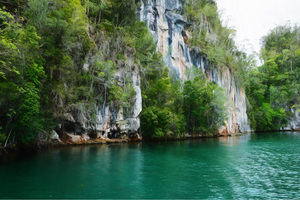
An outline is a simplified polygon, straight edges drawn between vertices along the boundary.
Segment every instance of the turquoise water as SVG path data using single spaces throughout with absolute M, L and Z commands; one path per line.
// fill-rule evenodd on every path
M 226 199 L 259 199 L 274 198 L 300 199 L 300 133 L 273 133 L 246 135 L 234 137 L 152 144 L 126 144 L 60 148 L 31 155 L 23 155 L 16 158 L 0 162 L 0 198 L 7 198 L 186 198 L 215 199 L 219 198 Z

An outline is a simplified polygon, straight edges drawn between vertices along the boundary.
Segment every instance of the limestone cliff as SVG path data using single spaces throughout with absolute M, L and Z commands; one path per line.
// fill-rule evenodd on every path
M 283 130 L 290 131 L 300 131 L 300 112 L 295 109 L 294 110 L 293 108 L 292 113 L 294 113 L 294 116 L 292 120 L 288 123 L 287 127 L 283 128 Z
M 169 68 L 172 76 L 185 80 L 186 78 L 186 71 L 195 66 L 203 71 L 209 81 L 212 81 L 224 88 L 228 98 L 228 119 L 225 126 L 220 129 L 220 134 L 225 135 L 249 131 L 250 129 L 246 112 L 246 98 L 244 89 L 238 85 L 230 70 L 226 68 L 221 71 L 213 67 L 208 58 L 198 49 L 189 48 L 187 41 L 190 36 L 187 29 L 190 25 L 185 19 L 182 13 L 184 4 L 182 0 L 142 0 L 138 11 L 139 20 L 146 22 L 157 46 L 157 50 L 163 55 L 164 61 Z M 93 104 L 92 109 L 88 112 L 83 105 L 75 105 L 65 113 L 65 123 L 64 125 L 66 141 L 73 143 L 88 143 L 92 140 L 99 140 L 136 138 L 140 139 L 139 133 L 140 125 L 139 115 L 142 110 L 141 80 L 139 68 L 134 62 L 134 53 L 129 49 L 125 49 L 126 62 L 118 59 L 114 60 L 116 67 L 114 78 L 120 87 L 124 87 L 125 79 L 131 83 L 135 93 L 129 107 L 124 108 L 106 100 L 106 95 L 103 95 L 104 88 L 99 87 L 99 101 Z M 118 40 L 108 40 L 99 34 L 97 41 L 97 52 L 100 52 L 102 57 L 117 58 L 117 52 L 115 49 L 117 45 L 113 44 Z M 91 52 L 87 57 L 82 70 L 90 71 L 97 58 L 96 52 Z M 54 131 L 50 139 L 57 141 L 57 136 Z
M 201 50 L 189 48 L 186 42 L 189 36 L 187 28 L 190 24 L 185 19 L 182 14 L 184 5 L 182 0 L 141 0 L 141 5 L 138 13 L 140 21 L 145 21 L 151 32 L 157 45 L 157 50 L 162 53 L 165 62 L 170 69 L 171 74 L 184 80 L 187 70 L 194 66 L 202 70 L 205 75 L 206 75 L 207 79 L 216 83 L 225 89 L 230 102 L 228 108 L 228 119 L 226 122 L 226 126 L 221 129 L 219 133 L 226 134 L 233 134 L 233 133 L 250 131 L 250 127 L 248 123 L 248 118 L 246 112 L 246 98 L 244 89 L 238 85 L 231 71 L 227 67 L 221 71 L 213 67 L 206 56 L 201 53 Z
M 61 124 L 55 129 L 66 142 L 77 143 L 89 143 L 92 138 L 92 140 L 125 139 L 140 139 L 139 133 L 140 123 L 139 115 L 142 109 L 141 81 L 139 67 L 134 62 L 134 54 L 130 48 L 125 48 L 124 53 L 124 59 L 117 59 L 117 55 L 118 51 L 113 47 L 118 41 L 114 38 L 111 40 L 103 35 L 103 34 L 98 35 L 96 51 L 90 52 L 86 58 L 82 69 L 92 73 L 93 69 L 92 68 L 97 60 L 105 63 L 105 58 L 115 58 L 114 63 L 115 67 L 112 78 L 111 84 L 117 84 L 123 91 L 126 87 L 126 85 L 130 84 L 134 90 L 134 94 L 130 99 L 129 105 L 125 107 L 119 105 L 113 100 L 109 99 L 109 95 L 104 85 L 109 84 L 107 79 L 104 83 L 93 86 L 97 92 L 97 101 L 86 104 L 76 104 L 70 107 L 64 115 L 64 125 Z M 54 138 L 55 142 L 57 137 L 54 132 L 50 138 Z M 63 125 L 64 127 L 65 133 L 60 133 Z

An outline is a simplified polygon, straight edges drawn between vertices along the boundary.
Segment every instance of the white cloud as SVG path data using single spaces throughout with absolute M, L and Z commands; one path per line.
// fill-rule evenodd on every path
M 244 49 L 248 53 L 252 53 L 254 52 L 259 53 L 261 45 L 261 41 L 262 37 L 268 34 L 271 29 L 279 25 L 283 25 L 288 23 L 295 24 L 300 24 L 300 0 L 217 0 L 218 8 L 221 13 L 222 19 L 229 27 L 236 29 L 236 41 L 239 47 Z

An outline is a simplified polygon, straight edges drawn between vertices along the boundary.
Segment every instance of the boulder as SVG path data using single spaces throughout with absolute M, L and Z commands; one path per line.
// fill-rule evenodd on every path
M 81 143 L 82 139 L 83 138 L 79 135 L 75 135 L 67 133 L 66 134 L 68 138 L 68 142 L 69 141 L 72 143 Z
M 62 142 L 59 137 L 59 136 L 56 131 L 52 130 L 49 135 L 49 139 L 51 143 L 62 143 Z
M 82 139 L 85 141 L 89 141 L 90 139 L 89 135 L 85 133 L 85 134 L 82 135 Z

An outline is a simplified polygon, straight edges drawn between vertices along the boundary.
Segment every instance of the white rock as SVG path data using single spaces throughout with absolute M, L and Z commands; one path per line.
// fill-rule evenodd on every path
M 88 71 L 89 69 L 89 63 L 88 65 L 87 63 L 83 65 L 83 70 Z
M 67 135 L 69 138 L 71 142 L 76 143 L 80 142 L 82 138 L 80 135 L 75 135 L 67 133 Z
M 55 142 L 62 143 L 62 142 L 59 137 L 59 136 L 56 131 L 52 130 L 50 133 L 49 138 L 51 142 Z
M 84 141 L 89 141 L 90 140 L 90 136 L 89 138 L 88 134 L 84 134 L 83 133 L 82 138 Z

